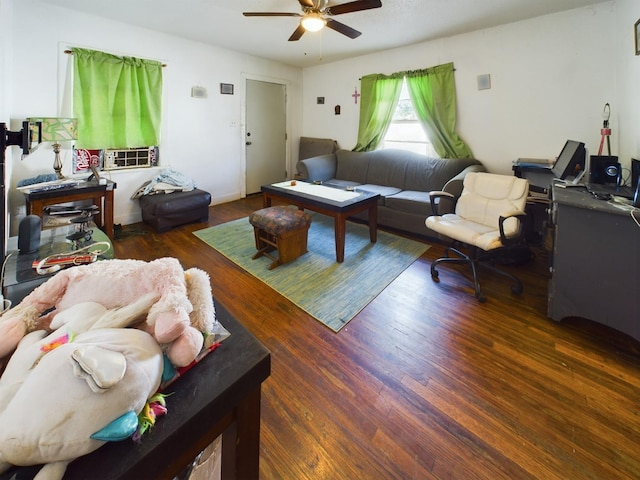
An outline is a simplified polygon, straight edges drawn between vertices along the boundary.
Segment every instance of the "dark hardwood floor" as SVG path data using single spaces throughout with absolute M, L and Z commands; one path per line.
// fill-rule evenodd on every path
M 337 335 L 196 238 L 192 231 L 245 216 L 261 207 L 260 196 L 211 207 L 208 224 L 191 224 L 160 235 L 142 224 L 126 226 L 115 243 L 116 257 L 150 260 L 162 256 L 176 256 L 186 269 L 195 265 L 209 272 L 214 296 L 272 352 L 272 375 L 263 385 L 260 471 L 262 479 L 640 479 L 640 343 L 612 330 L 584 320 L 570 319 L 558 324 L 546 318 L 547 254 L 539 249 L 534 263 L 510 268 L 522 278 L 525 288 L 521 296 L 512 295 L 506 279 L 483 272 L 483 288 L 489 300 L 484 304 L 476 302 L 468 273 L 448 267 L 440 269 L 440 284 L 432 281 L 429 271 L 431 261 L 443 253 L 443 247 L 436 243 L 403 273 Z

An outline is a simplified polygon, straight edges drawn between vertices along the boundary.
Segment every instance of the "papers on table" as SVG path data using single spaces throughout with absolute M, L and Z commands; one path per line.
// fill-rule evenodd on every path
M 44 182 L 17 187 L 17 190 L 27 194 L 47 191 L 60 189 L 74 187 L 78 186 L 80 182 L 74 179 L 61 179 L 48 182 Z

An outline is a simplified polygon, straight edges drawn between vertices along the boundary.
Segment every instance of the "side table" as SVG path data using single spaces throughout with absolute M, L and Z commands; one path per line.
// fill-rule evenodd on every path
M 65 480 L 108 480 L 173 479 L 192 463 L 196 456 L 222 434 L 221 478 L 225 480 L 259 480 L 261 384 L 269 377 L 271 369 L 270 353 L 248 330 L 214 299 L 217 319 L 231 334 L 218 349 L 205 357 L 201 362 L 170 386 L 171 395 L 167 399 L 168 414 L 160 419 L 138 445 L 129 439 L 107 444 L 90 454 L 77 459 L 70 464 L 64 476 Z M 0 475 L 0 480 L 20 479 L 31 480 L 36 472 L 32 467 L 15 467 Z
M 19 254 L 17 247 L 17 237 L 10 237 L 7 243 L 7 254 L 3 286 L 3 296 L 11 301 L 13 306 L 17 305 L 23 298 L 35 288 L 55 274 L 39 275 L 32 266 L 34 260 L 46 258 L 51 255 L 71 251 L 72 247 L 71 243 L 66 240 L 69 226 L 45 230 L 41 232 L 41 239 L 39 251 L 29 254 Z M 94 242 L 111 242 L 105 233 L 93 227 L 92 238 Z M 102 259 L 114 258 L 114 252 L 112 248 L 98 258 Z
M 100 210 L 100 214 L 94 218 L 96 225 L 103 230 L 112 241 L 114 238 L 114 223 L 113 219 L 114 211 L 114 191 L 117 186 L 116 182 L 108 181 L 105 185 L 101 185 L 94 182 L 82 181 L 76 186 L 44 191 L 32 192 L 25 191 L 26 211 L 27 215 L 37 215 L 43 218 L 44 214 L 44 207 L 71 202 L 86 200 L 91 200 Z

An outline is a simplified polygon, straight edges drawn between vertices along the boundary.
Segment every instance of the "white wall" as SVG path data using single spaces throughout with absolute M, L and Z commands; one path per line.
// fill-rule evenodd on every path
M 619 114 L 611 128 L 619 130 L 619 153 L 621 160 L 628 161 L 630 157 L 640 159 L 640 56 L 635 56 L 634 31 L 634 24 L 640 17 L 640 3 L 636 0 L 616 0 L 616 31 L 608 37 L 616 45 L 616 82 L 619 92 L 619 101 L 616 106 Z
M 297 139 L 301 134 L 301 111 L 302 71 L 296 68 L 235 52 L 177 38 L 56 7 L 33 0 L 0 0 L 12 3 L 13 55 L 9 80 L 13 82 L 10 95 L 13 99 L 10 115 L 15 122 L 31 116 L 56 116 L 64 107 L 64 85 L 71 56 L 63 53 L 64 49 L 75 46 L 120 54 L 160 60 L 167 65 L 164 71 L 164 99 L 163 126 L 160 159 L 162 166 L 170 166 L 195 179 L 198 187 L 211 192 L 213 204 L 240 198 L 244 187 L 244 103 L 246 78 L 260 78 L 288 85 L 288 111 L 289 139 Z M 49 145 L 44 146 L 21 162 L 17 147 L 10 149 L 14 170 L 11 179 L 10 210 L 14 234 L 20 214 L 24 214 L 24 199 L 14 189 L 17 180 L 52 171 L 53 154 Z M 130 196 L 144 181 L 153 177 L 158 171 L 142 169 L 111 174 L 117 184 L 115 204 L 115 223 L 129 224 L 141 220 L 137 201 L 131 201 Z M 190 92 L 193 85 L 207 87 L 208 99 L 190 98 Z M 219 95 L 220 82 L 235 84 L 235 95 Z M 70 173 L 71 156 L 68 150 L 63 153 L 64 173 Z M 297 159 L 289 158 L 290 170 Z M 290 150 L 297 149 L 297 143 Z
M 640 72 L 640 58 L 633 53 L 633 24 L 640 16 L 638 0 L 619 0 L 421 44 L 300 70 L 254 57 L 92 17 L 30 0 L 0 0 L 0 119 L 19 129 L 19 121 L 29 116 L 57 115 L 62 107 L 64 81 L 70 56 L 60 52 L 71 45 L 161 60 L 166 64 L 162 162 L 195 178 L 200 187 L 212 192 L 214 204 L 241 197 L 244 174 L 244 79 L 253 78 L 288 83 L 289 171 L 297 159 L 298 139 L 301 135 L 336 138 L 343 148 L 352 148 L 356 142 L 359 108 L 351 97 L 362 75 L 423 68 L 454 61 L 458 99 L 458 132 L 492 172 L 511 173 L 511 162 L 518 157 L 554 157 L 568 138 L 584 141 L 593 154 L 598 150 L 604 103 L 611 103 L 612 150 L 627 167 L 631 157 L 640 158 L 640 94 L 637 84 Z M 11 213 L 24 211 L 24 201 L 13 187 L 18 179 L 51 171 L 53 156 L 50 146 L 45 146 L 22 162 L 16 147 L 8 149 L 10 164 Z M 129 224 L 140 219 L 137 203 L 128 200 L 133 190 L 155 173 L 145 170 L 112 175 L 117 184 L 115 223 Z M 205 100 L 190 98 L 190 88 L 195 85 L 206 86 L 210 96 Z M 477 75 L 491 74 L 492 89 L 477 91 Z M 217 95 L 219 82 L 235 84 L 235 96 Z M 334 105 L 341 105 L 341 116 L 334 115 Z M 325 97 L 325 105 L 316 105 L 317 96 Z M 66 168 L 71 164 L 68 150 L 64 159 Z
M 12 25 L 11 27 L 12 5 L 9 0 L 0 0 L 0 122 L 8 123 L 9 119 L 8 114 L 10 110 L 10 85 L 11 77 L 8 73 L 10 70 L 9 66 L 11 55 L 11 48 L 12 44 L 11 39 Z
M 618 132 L 615 126 L 620 110 L 616 86 L 616 25 L 615 2 L 609 2 L 591 7 L 578 9 L 484 30 L 305 69 L 304 74 L 303 123 L 305 135 L 336 138 L 342 148 L 352 149 L 356 142 L 359 109 L 351 95 L 361 76 L 374 73 L 390 73 L 454 62 L 458 104 L 458 133 L 468 143 L 475 155 L 491 172 L 511 174 L 511 162 L 519 157 L 550 158 L 556 156 L 568 138 L 585 142 L 590 151 L 598 150 L 603 105 L 608 102 L 612 105 L 612 154 L 618 154 Z M 491 90 L 477 90 L 477 75 L 491 74 Z M 335 104 L 342 105 L 342 115 L 334 116 Z M 316 96 L 325 96 L 325 105 L 316 105 Z

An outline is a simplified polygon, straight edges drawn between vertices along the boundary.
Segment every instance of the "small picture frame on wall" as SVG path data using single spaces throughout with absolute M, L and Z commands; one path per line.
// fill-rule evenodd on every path
M 233 95 L 234 93 L 234 85 L 232 84 L 224 83 L 220 83 L 220 93 L 222 94 Z
M 637 19 L 639 20 L 635 22 L 634 27 L 635 48 L 635 54 L 636 56 L 640 55 L 640 19 Z

